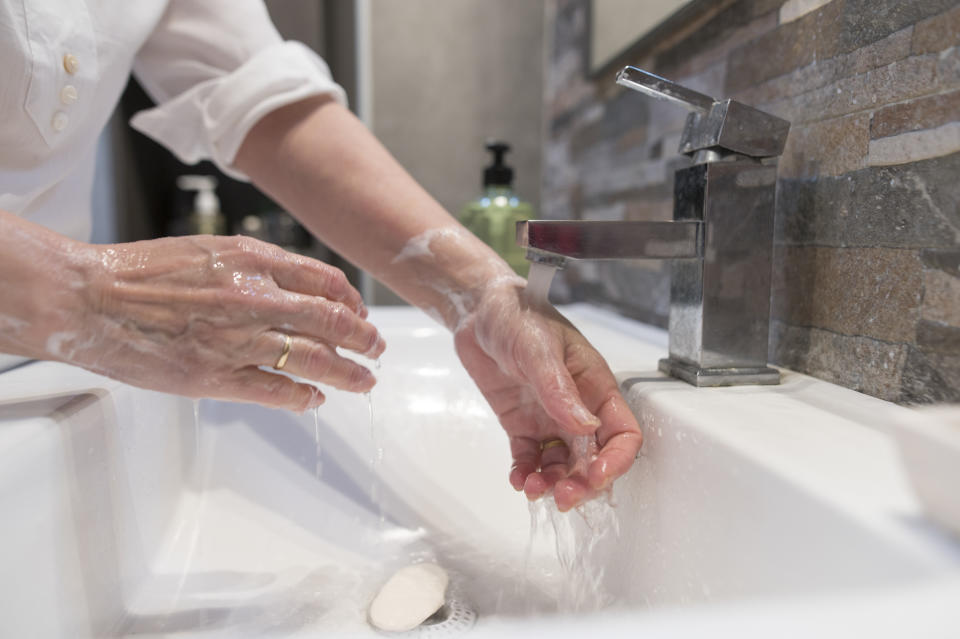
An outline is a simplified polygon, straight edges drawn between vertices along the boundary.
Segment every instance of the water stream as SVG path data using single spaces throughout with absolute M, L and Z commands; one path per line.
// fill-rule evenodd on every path
M 619 521 L 616 516 L 611 493 L 607 492 L 590 500 L 568 513 L 560 513 L 550 493 L 529 505 L 530 529 L 523 570 L 523 582 L 528 583 L 532 580 L 532 555 L 540 544 L 552 544 L 560 571 L 557 604 L 560 613 L 597 611 L 612 602 L 603 585 L 604 570 L 602 560 L 595 555 L 601 543 L 616 543 L 619 533 Z M 544 307 L 550 304 L 548 298 L 549 288 L 557 269 L 550 265 L 532 262 L 526 289 L 527 300 L 533 307 Z M 595 436 L 576 437 L 571 446 L 571 472 L 585 476 L 590 463 L 597 455 L 597 446 Z
M 313 411 L 315 431 L 315 443 L 316 447 L 315 466 L 315 474 L 318 481 L 321 477 L 323 464 L 322 449 L 320 439 L 320 422 L 319 407 L 315 407 Z
M 386 521 L 380 498 L 380 484 L 379 475 L 384 453 L 383 437 L 376 419 L 373 400 L 372 390 L 365 393 L 368 405 L 370 428 L 371 451 L 370 466 L 371 483 L 370 494 L 371 500 L 376 507 L 379 517 L 381 529 Z M 379 372 L 381 364 L 379 357 L 375 363 L 375 368 Z
M 195 456 L 194 460 L 195 468 L 199 468 L 201 449 L 200 413 L 200 399 L 194 399 L 193 402 L 194 424 L 194 430 Z

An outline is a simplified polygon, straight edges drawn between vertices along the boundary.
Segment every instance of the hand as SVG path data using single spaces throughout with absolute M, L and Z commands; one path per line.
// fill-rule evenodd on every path
M 47 337 L 48 355 L 141 387 L 195 397 L 207 397 L 258 403 L 300 411 L 320 405 L 325 397 L 314 387 L 259 368 L 275 366 L 288 334 L 292 339 L 290 354 L 283 371 L 350 391 L 367 391 L 376 383 L 370 370 L 339 355 L 335 349 L 344 348 L 378 358 L 386 346 L 376 329 L 368 322 L 360 296 L 337 268 L 249 238 L 196 236 L 96 247 L 86 289 L 87 309 L 74 323 L 76 330 L 68 328 Z
M 539 498 L 552 488 L 558 509 L 565 512 L 607 487 L 630 468 L 643 442 L 640 428 L 617 387 L 608 365 L 583 336 L 552 307 L 531 305 L 518 285 L 506 284 L 485 293 L 475 312 L 456 329 L 455 342 L 459 357 L 493 409 L 509 437 L 513 463 L 509 479 L 515 490 L 523 490 L 529 499 Z M 541 451 L 542 443 L 558 439 L 565 445 L 552 445 Z

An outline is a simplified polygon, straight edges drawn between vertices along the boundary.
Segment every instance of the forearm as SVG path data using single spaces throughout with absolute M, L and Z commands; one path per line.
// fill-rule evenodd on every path
M 41 359 L 62 359 L 58 346 L 60 338 L 78 330 L 86 317 L 89 274 L 94 256 L 87 246 L 4 211 L 0 211 L 0 352 Z
M 407 174 L 391 155 L 351 113 L 332 101 L 316 98 L 282 108 L 268 115 L 251 130 L 236 159 L 236 165 L 253 179 L 255 183 L 288 208 L 310 230 L 346 258 L 364 268 L 410 302 L 441 315 L 447 325 L 454 328 L 470 305 L 476 304 L 483 288 L 492 281 L 516 279 L 509 268 L 490 248 L 471 235 Z

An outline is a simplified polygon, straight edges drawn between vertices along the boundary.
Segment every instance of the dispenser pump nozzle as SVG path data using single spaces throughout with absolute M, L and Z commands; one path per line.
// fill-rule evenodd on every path
M 504 142 L 491 140 L 486 143 L 486 149 L 493 154 L 493 161 L 491 165 L 485 168 L 484 172 L 483 181 L 484 188 L 491 186 L 511 186 L 513 179 L 513 169 L 504 163 L 504 156 L 511 149 L 510 145 Z
M 220 205 L 215 193 L 217 182 L 216 178 L 211 176 L 193 175 L 184 175 L 177 178 L 177 185 L 181 190 L 190 191 L 196 191 L 194 203 L 194 212 L 199 215 L 204 216 L 214 216 L 220 214 Z

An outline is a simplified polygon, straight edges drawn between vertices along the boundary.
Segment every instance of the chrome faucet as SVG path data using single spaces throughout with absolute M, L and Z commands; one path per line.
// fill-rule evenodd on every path
M 673 222 L 626 222 L 533 220 L 517 224 L 517 241 L 526 248 L 528 260 L 563 267 L 568 259 L 631 259 L 664 258 L 671 260 L 669 332 L 669 357 L 660 361 L 659 370 L 697 386 L 716 386 L 780 383 L 779 371 L 767 366 L 777 158 L 783 151 L 790 123 L 734 100 L 719 101 L 629 65 L 618 74 L 616 83 L 659 99 L 669 100 L 690 110 L 682 135 L 679 152 L 692 158 L 692 164 L 675 172 Z

